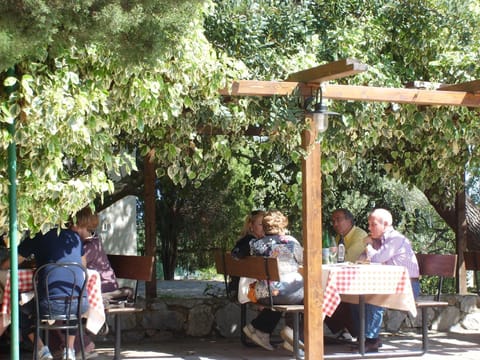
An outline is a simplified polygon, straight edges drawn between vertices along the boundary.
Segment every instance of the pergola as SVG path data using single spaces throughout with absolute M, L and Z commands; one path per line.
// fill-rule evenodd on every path
M 367 70 L 367 66 L 353 59 L 345 59 L 291 74 L 286 81 L 258 81 L 246 80 L 234 81 L 231 87 L 219 91 L 222 96 L 286 96 L 295 93 L 308 97 L 322 85 L 323 98 L 334 100 L 367 101 L 390 102 L 421 105 L 442 105 L 480 107 L 480 80 L 455 85 L 443 86 L 436 90 L 383 88 L 377 87 L 324 84 L 325 82 L 356 74 Z M 302 162 L 303 218 L 303 242 L 305 253 L 304 260 L 305 298 L 305 349 L 306 358 L 315 359 L 323 359 L 323 324 L 322 305 L 323 301 L 322 278 L 322 245 L 318 238 L 322 232 L 321 209 L 321 156 L 320 145 L 316 143 L 317 131 L 312 121 L 310 121 L 310 129 L 302 133 L 302 146 L 309 151 L 309 156 Z M 8 148 L 10 185 L 9 194 L 10 229 L 9 234 L 12 243 L 16 243 L 17 232 L 16 203 L 16 146 L 13 141 Z M 14 328 L 12 332 L 12 357 L 18 360 L 18 328 L 16 324 L 18 317 L 18 291 L 17 273 L 13 272 L 11 287 L 12 295 L 12 324 Z M 151 200 L 146 202 L 145 220 L 146 250 L 147 255 L 155 255 L 154 235 L 155 231 Z M 146 158 L 145 191 L 145 199 L 153 199 L 154 187 L 153 155 L 151 151 Z M 11 248 L 11 269 L 18 269 L 16 246 Z M 465 269 L 463 265 L 462 254 L 459 254 L 460 260 L 459 279 L 465 278 Z M 16 124 L 9 124 L 9 132 L 14 134 Z M 147 286 L 147 293 L 151 287 L 155 288 L 155 283 Z
M 244 80 L 233 81 L 231 87 L 220 90 L 220 94 L 228 96 L 287 96 L 296 93 L 307 98 L 322 85 L 323 98 L 334 100 L 393 102 L 402 104 L 480 107 L 480 80 L 459 84 L 442 86 L 435 90 L 430 90 L 407 88 L 392 88 L 361 86 L 325 84 L 325 82 L 353 75 L 367 70 L 368 66 L 353 59 L 346 59 L 315 67 L 292 74 L 284 81 L 266 81 Z M 317 131 L 312 120 L 308 118 L 310 129 L 302 133 L 302 146 L 310 151 L 308 156 L 302 163 L 303 218 L 304 273 L 305 335 L 305 355 L 307 359 L 322 359 L 324 354 L 322 305 L 323 301 L 322 276 L 322 244 L 320 240 L 322 234 L 321 171 L 321 155 L 320 144 L 316 143 Z M 466 279 L 466 274 L 463 259 L 463 254 L 459 254 L 459 279 Z M 466 242 L 465 238 L 456 240 Z

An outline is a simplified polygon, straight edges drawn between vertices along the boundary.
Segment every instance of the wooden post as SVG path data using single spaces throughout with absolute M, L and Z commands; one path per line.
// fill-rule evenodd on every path
M 323 317 L 322 308 L 323 300 L 322 277 L 322 228 L 321 177 L 321 146 L 315 142 L 316 136 L 316 129 L 312 120 L 307 118 L 310 123 L 310 129 L 302 132 L 302 145 L 309 153 L 308 157 L 302 161 L 303 218 L 304 273 L 304 290 L 305 322 L 304 326 L 305 336 L 305 359 L 322 359 L 324 351 L 323 334 Z
M 152 256 L 156 259 L 156 218 L 155 203 L 156 199 L 155 194 L 155 181 L 156 177 L 155 172 L 154 149 L 151 149 L 145 158 L 144 171 L 145 178 L 144 189 L 145 215 L 145 255 Z M 146 283 L 146 299 L 156 298 L 157 291 L 156 284 L 156 261 L 155 259 L 152 281 Z
M 467 248 L 467 234 L 466 211 L 466 199 L 465 188 L 464 188 L 456 194 L 456 201 L 455 205 L 456 213 L 456 220 L 457 224 L 456 231 L 456 252 L 458 256 L 457 269 L 457 293 L 462 294 L 468 293 L 467 289 L 466 278 L 466 270 L 463 253 Z

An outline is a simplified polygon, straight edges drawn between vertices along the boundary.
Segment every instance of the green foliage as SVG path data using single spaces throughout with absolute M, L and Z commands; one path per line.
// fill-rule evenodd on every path
M 299 2 L 278 0 L 270 1 L 256 1 L 252 0 L 240 1 L 231 0 L 227 1 L 217 0 L 215 4 L 215 12 L 205 20 L 205 28 L 207 36 L 214 46 L 225 51 L 228 55 L 243 61 L 250 70 L 250 79 L 267 79 L 280 80 L 285 78 L 290 73 L 304 66 L 306 68 L 314 64 L 315 47 L 319 44 L 313 26 L 315 19 L 310 7 L 315 5 L 315 1 L 303 1 Z
M 478 26 L 478 16 L 471 16 L 479 11 L 479 6 L 474 2 L 453 3 L 446 1 L 418 1 L 395 3 L 384 1 L 355 2 L 346 0 L 330 4 L 321 3 L 317 9 L 318 27 L 322 42 L 319 52 L 320 59 L 333 60 L 346 57 L 355 57 L 374 67 L 366 73 L 343 81 L 355 84 L 364 84 L 380 86 L 399 86 L 410 81 L 421 80 L 439 83 L 456 83 L 479 78 L 478 61 L 478 35 L 470 30 Z M 451 205 L 457 190 L 462 189 L 463 173 L 467 165 L 478 177 L 478 131 L 479 121 L 476 112 L 465 108 L 454 107 L 429 107 L 421 108 L 407 105 L 360 103 L 352 104 L 346 103 L 334 104 L 335 110 L 344 114 L 343 127 L 330 129 L 322 146 L 326 158 L 342 155 L 340 162 L 330 163 L 322 167 L 325 172 L 347 169 L 351 163 L 367 158 L 381 165 L 390 176 L 415 186 L 429 194 L 430 201 Z
M 417 1 L 406 4 L 387 1 L 358 1 L 347 0 L 332 2 L 274 2 L 228 1 L 217 2 L 216 13 L 206 20 L 207 37 L 219 48 L 224 49 L 245 63 L 254 77 L 260 79 L 286 79 L 287 73 L 305 69 L 311 58 L 305 59 L 292 68 L 283 67 L 285 54 L 302 54 L 298 49 L 315 54 L 319 63 L 349 57 L 353 57 L 373 66 L 368 72 L 338 82 L 365 85 L 399 87 L 408 81 L 419 80 L 453 83 L 478 78 L 478 70 L 473 66 L 478 59 L 478 46 L 477 35 L 468 30 L 476 27 L 477 18 L 472 19 L 471 12 L 477 12 L 479 7 L 472 4 L 452 4 L 446 1 Z M 322 142 L 322 164 L 324 200 L 324 222 L 328 221 L 334 207 L 351 207 L 365 224 L 367 212 L 374 206 L 385 206 L 392 209 L 400 227 L 411 237 L 419 237 L 419 230 L 424 238 L 416 240 L 421 248 L 430 241 L 437 242 L 436 248 L 451 250 L 452 236 L 430 206 L 422 201 L 414 207 L 405 205 L 404 193 L 412 194 L 415 186 L 428 194 L 431 201 L 440 201 L 446 206 L 451 204 L 457 191 L 462 188 L 462 173 L 466 165 L 477 163 L 476 151 L 478 119 L 475 113 L 463 108 L 401 106 L 393 104 L 339 102 L 331 104 L 333 110 L 343 113 L 342 119 L 333 121 Z M 251 160 L 253 177 L 268 185 L 263 202 L 266 207 L 278 206 L 292 215 L 294 227 L 298 225 L 301 205 L 299 163 L 301 158 L 287 155 L 299 153 L 292 148 L 282 153 L 285 142 L 275 145 L 270 137 Z M 395 196 L 395 187 L 403 186 L 387 179 L 396 179 L 410 185 Z M 266 69 L 263 62 L 273 53 L 276 61 Z M 284 11 L 297 14 L 288 21 L 280 15 Z M 263 99 L 261 107 L 268 107 L 271 100 Z M 276 36 L 273 41 L 271 34 L 274 28 Z M 446 34 L 451 41 L 445 41 Z
M 73 45 L 80 47 L 94 45 L 104 50 L 110 51 L 125 64 L 137 64 L 141 62 L 154 63 L 159 58 L 164 58 L 166 51 L 175 46 L 178 40 L 190 31 L 190 22 L 201 17 L 206 1 L 200 0 L 145 0 L 132 2 L 117 0 L 101 0 L 57 1 L 35 0 L 22 1 L 8 0 L 0 2 L 0 72 L 24 61 L 42 61 L 47 58 L 55 58 L 63 55 Z
M 157 59 L 154 65 L 126 63 L 101 46 L 73 47 L 61 57 L 41 62 L 25 61 L 16 65 L 17 90 L 9 97 L 0 98 L 1 146 L 4 152 L 0 162 L 1 203 L 8 204 L 8 189 L 6 149 L 10 139 L 5 127 L 17 117 L 16 141 L 18 150 L 18 206 L 19 230 L 45 230 L 56 224 L 63 224 L 73 212 L 114 189 L 114 179 L 129 173 L 135 168 L 134 153 L 143 154 L 155 147 L 160 175 L 167 172 L 175 184 L 185 185 L 188 179 L 197 187 L 215 168 L 222 158 L 230 159 L 231 151 L 225 136 L 202 137 L 197 129 L 207 126 L 222 129 L 232 128 L 233 133 L 242 131 L 248 124 L 241 112 L 241 107 L 230 109 L 221 103 L 217 89 L 224 87 L 228 78 L 242 76 L 243 67 L 232 60 L 213 51 L 204 36 L 200 19 L 192 17 L 188 22 L 189 32 L 166 49 L 162 57 Z M 2 232 L 7 230 L 8 209 L 3 206 L 0 210 L 0 225 Z M 244 121 L 233 122 L 233 118 Z

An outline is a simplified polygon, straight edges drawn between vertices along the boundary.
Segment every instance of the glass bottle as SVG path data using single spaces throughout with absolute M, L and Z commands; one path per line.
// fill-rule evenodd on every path
M 343 235 L 341 235 L 339 241 L 337 251 L 337 262 L 340 263 L 344 262 L 345 260 L 345 246 L 344 239 Z

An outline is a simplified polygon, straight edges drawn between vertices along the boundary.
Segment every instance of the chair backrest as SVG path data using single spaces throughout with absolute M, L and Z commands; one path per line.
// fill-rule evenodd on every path
M 228 252 L 219 252 L 221 251 L 215 253 L 215 260 L 217 273 L 233 276 L 248 277 L 262 280 L 279 281 L 280 279 L 277 260 L 276 258 L 270 258 L 258 256 L 250 256 L 240 259 L 236 259 Z
M 33 279 L 34 291 L 36 302 L 36 309 L 37 319 L 44 320 L 71 320 L 80 318 L 83 312 L 86 308 L 87 301 L 86 296 L 86 288 L 88 280 L 87 270 L 82 264 L 76 263 L 49 263 L 43 265 L 36 269 Z M 59 303 L 62 304 L 60 310 Z
M 154 256 L 125 255 L 108 254 L 107 256 L 111 266 L 117 278 L 125 279 L 136 280 L 135 291 L 135 300 L 138 290 L 138 281 L 151 281 L 154 267 Z
M 438 276 L 437 293 L 434 300 L 439 301 L 442 289 L 443 283 L 443 278 L 455 278 L 456 274 L 457 258 L 457 254 L 416 254 L 419 266 L 419 271 L 421 276 Z
M 230 291 L 228 287 L 226 276 L 242 277 L 246 277 L 260 280 L 275 281 L 279 281 L 280 279 L 277 258 L 257 256 L 249 256 L 239 259 L 233 257 L 230 252 L 220 251 L 216 251 L 215 256 L 216 269 L 218 274 L 224 274 L 225 278 L 225 283 L 227 287 L 227 293 L 230 298 Z M 271 289 L 268 287 L 270 306 L 273 306 L 273 299 Z

